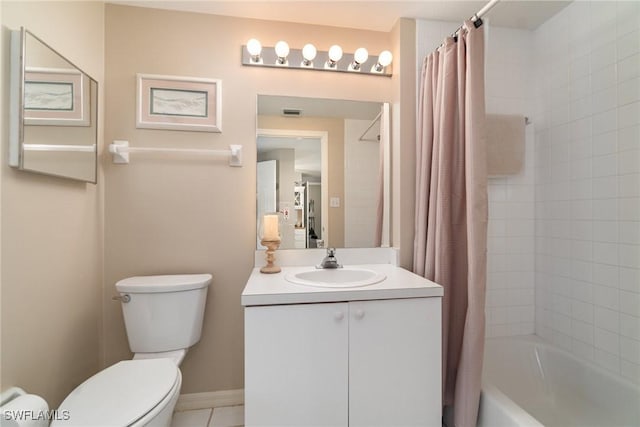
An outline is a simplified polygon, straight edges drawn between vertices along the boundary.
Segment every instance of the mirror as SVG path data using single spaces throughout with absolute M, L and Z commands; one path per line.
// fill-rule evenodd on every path
M 345 248 L 389 246 L 389 104 L 385 103 L 265 95 L 259 95 L 257 109 L 257 225 L 265 213 L 280 213 L 280 249 L 331 247 Z M 257 249 L 262 248 L 257 235 Z
M 27 30 L 23 28 L 11 32 L 10 136 L 9 165 L 27 171 L 96 183 L 97 177 L 97 106 L 98 85 L 96 81 Z

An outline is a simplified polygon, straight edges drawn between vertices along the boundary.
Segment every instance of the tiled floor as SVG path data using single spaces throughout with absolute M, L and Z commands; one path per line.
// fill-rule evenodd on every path
M 171 427 L 242 427 L 244 424 L 244 406 L 232 406 L 228 407 L 224 407 L 194 410 L 174 413 Z

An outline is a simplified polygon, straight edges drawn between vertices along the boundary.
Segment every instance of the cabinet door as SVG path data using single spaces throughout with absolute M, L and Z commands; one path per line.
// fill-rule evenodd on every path
M 314 304 L 249 307 L 245 308 L 245 426 L 348 426 L 348 303 L 330 303 L 326 304 Z
M 349 423 L 350 427 L 363 426 L 441 426 L 441 298 L 413 298 L 388 300 L 349 302 Z

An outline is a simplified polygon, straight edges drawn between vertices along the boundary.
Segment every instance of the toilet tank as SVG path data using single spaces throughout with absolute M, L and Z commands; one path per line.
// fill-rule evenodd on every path
M 201 335 L 207 290 L 212 278 L 211 274 L 190 274 L 186 275 L 141 276 L 124 279 L 116 283 L 116 288 L 122 298 L 123 314 L 130 348 L 133 353 L 150 353 L 186 349 L 198 342 Z

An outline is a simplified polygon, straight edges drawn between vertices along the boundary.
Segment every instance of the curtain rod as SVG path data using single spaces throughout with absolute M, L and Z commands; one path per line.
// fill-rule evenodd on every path
M 476 13 L 471 19 L 475 22 L 475 21 L 483 16 L 497 4 L 500 0 L 490 0 L 487 4 Z
M 490 0 L 486 5 L 481 8 L 478 12 L 473 15 L 470 19 L 474 24 L 476 28 L 480 27 L 483 23 L 481 18 L 495 6 L 501 0 Z M 451 36 L 457 41 L 457 35 L 463 27 L 463 24 L 453 32 Z M 443 43 L 438 46 L 437 50 L 445 44 Z

